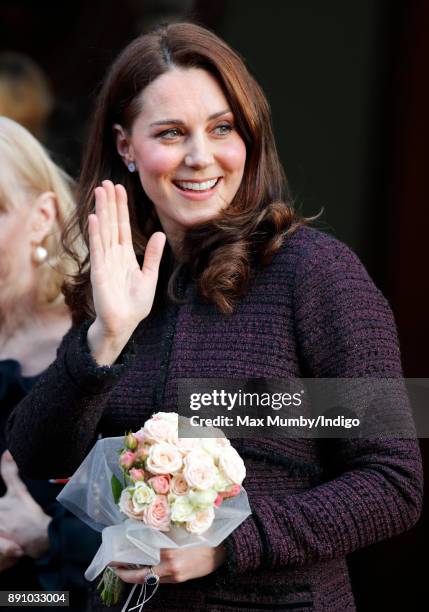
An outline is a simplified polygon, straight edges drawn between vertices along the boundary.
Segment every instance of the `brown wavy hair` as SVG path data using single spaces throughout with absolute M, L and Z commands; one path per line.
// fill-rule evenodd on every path
M 63 238 L 65 248 L 73 256 L 73 243 L 81 232 L 88 245 L 87 218 L 94 208 L 94 189 L 104 178 L 123 184 L 127 191 L 134 247 L 137 258 L 141 261 L 148 238 L 160 225 L 152 203 L 145 194 L 137 175 L 128 172 L 116 149 L 113 125 L 118 122 L 125 130 L 130 130 L 141 109 L 141 92 L 157 77 L 174 68 L 202 68 L 215 77 L 229 103 L 235 118 L 235 125 L 246 146 L 246 162 L 242 182 L 232 202 L 212 221 L 191 229 L 186 233 L 183 252 L 201 296 L 207 301 L 215 304 L 222 313 L 231 313 L 237 301 L 247 290 L 253 273 L 260 265 L 265 265 L 280 247 L 285 237 L 306 221 L 294 212 L 286 180 L 277 152 L 271 124 L 270 108 L 263 91 L 248 71 L 239 55 L 211 31 L 192 23 L 179 23 L 160 27 L 148 34 L 138 37 L 125 48 L 110 68 L 98 97 L 90 129 L 80 180 L 77 211 Z M 94 317 L 89 270 L 89 255 L 79 262 L 79 273 L 65 284 L 64 292 L 75 321 Z M 168 286 L 168 294 L 174 299 L 174 281 L 179 265 L 172 270 L 164 265 L 164 274 L 160 275 Z

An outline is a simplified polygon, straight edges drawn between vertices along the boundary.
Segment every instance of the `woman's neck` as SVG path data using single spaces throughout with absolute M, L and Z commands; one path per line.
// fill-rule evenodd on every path
M 34 299 L 32 294 L 28 293 L 18 296 L 8 296 L 4 291 L 0 304 L 0 348 L 4 341 L 15 333 L 19 328 L 24 327 L 34 316 L 37 320 L 40 316 L 38 310 L 34 303 Z
M 18 300 L 20 301 L 13 313 L 9 310 L 1 312 L 0 331 L 0 360 L 13 359 L 19 362 L 22 367 L 23 374 L 29 376 L 37 374 L 46 368 L 55 357 L 57 347 L 70 326 L 71 321 L 69 311 L 63 303 L 55 307 L 46 307 L 36 306 L 31 299 Z

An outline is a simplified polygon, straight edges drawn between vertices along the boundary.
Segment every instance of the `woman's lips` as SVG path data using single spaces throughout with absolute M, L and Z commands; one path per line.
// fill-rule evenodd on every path
M 196 201 L 203 200 L 210 198 L 215 192 L 223 177 L 219 177 L 215 179 L 208 179 L 207 181 L 197 181 L 193 180 L 187 181 L 172 181 L 175 188 L 182 196 L 188 199 Z M 212 187 L 206 189 L 202 188 L 196 189 L 186 188 L 186 183 L 188 186 L 197 184 L 202 187 L 213 182 L 213 180 L 216 181 Z

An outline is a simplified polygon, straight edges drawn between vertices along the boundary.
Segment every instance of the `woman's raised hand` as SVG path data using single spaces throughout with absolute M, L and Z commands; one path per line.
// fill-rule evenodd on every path
M 100 187 L 95 188 L 96 213 L 89 215 L 89 237 L 91 272 L 91 280 L 96 319 L 88 331 L 88 342 L 92 355 L 100 365 L 110 365 L 115 361 L 139 323 L 147 317 L 152 307 L 157 283 L 159 267 L 166 238 L 163 233 L 157 232 L 152 235 L 147 245 L 142 268 L 138 264 L 133 247 L 125 187 L 117 185 L 106 179 Z

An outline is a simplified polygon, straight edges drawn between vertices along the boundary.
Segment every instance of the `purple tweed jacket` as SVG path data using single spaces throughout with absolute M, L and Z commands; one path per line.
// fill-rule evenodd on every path
M 193 284 L 182 279 L 182 293 L 189 299 L 183 304 L 169 303 L 142 322 L 116 365 L 98 368 L 87 350 L 85 325 L 71 330 L 63 341 L 56 360 L 26 398 L 17 407 L 9 422 L 9 446 L 23 474 L 34 477 L 66 476 L 75 471 L 101 431 L 103 436 L 123 434 L 126 430 L 138 428 L 156 410 L 176 410 L 177 381 L 182 378 L 236 378 L 263 377 L 276 379 L 298 377 L 401 377 L 401 366 L 396 331 L 390 308 L 354 254 L 339 241 L 317 230 L 302 226 L 283 246 L 270 265 L 258 272 L 250 289 L 231 316 L 224 316 L 198 298 Z M 422 468 L 417 441 L 375 438 L 371 440 L 249 439 L 233 442 L 246 461 L 247 475 L 245 482 L 253 514 L 225 541 L 229 555 L 225 564 L 210 576 L 179 584 L 162 586 L 146 609 L 167 611 L 304 610 L 339 612 L 356 609 L 346 563 L 346 554 L 409 529 L 419 518 L 422 500 Z M 392 410 L 409 411 L 406 396 L 393 404 Z M 94 602 L 92 610 L 105 610 Z

